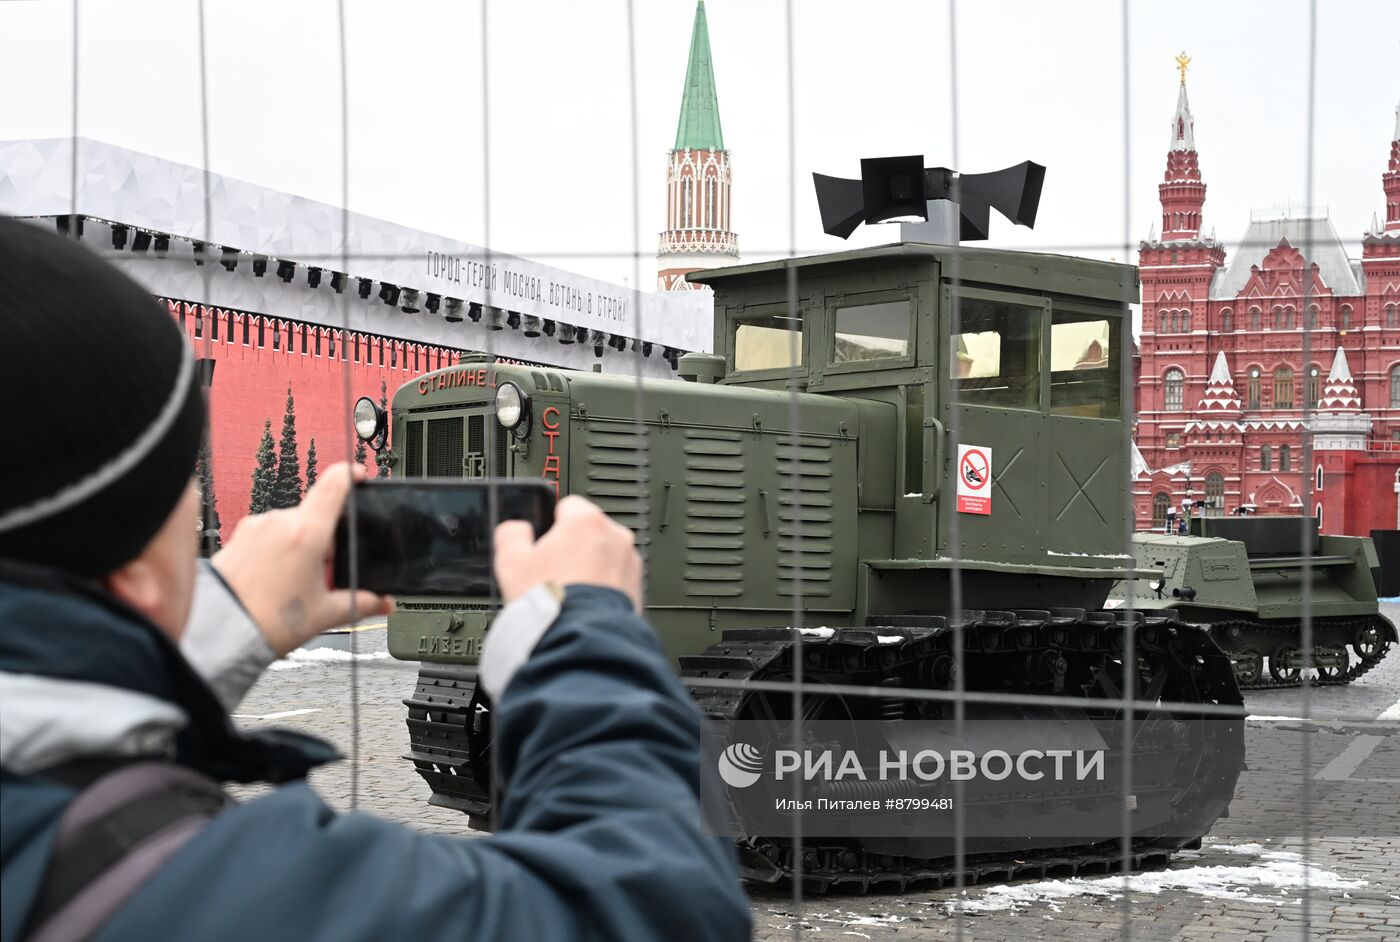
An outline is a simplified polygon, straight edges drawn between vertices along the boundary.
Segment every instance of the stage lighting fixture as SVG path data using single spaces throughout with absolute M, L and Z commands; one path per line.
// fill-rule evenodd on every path
M 373 283 L 372 279 L 361 278 L 357 280 L 359 281 L 358 294 L 361 299 L 368 299 L 372 291 Z
M 641 341 L 637 338 L 632 338 L 630 346 L 631 352 L 635 353 L 640 352 L 641 346 Z
M 401 293 L 401 310 L 405 313 L 413 314 L 420 312 L 420 293 L 418 289 L 404 288 Z
M 523 331 L 523 335 L 527 338 L 538 338 L 541 334 L 542 322 L 540 318 L 534 316 L 526 315 L 522 317 Z
M 196 266 L 203 266 L 205 261 L 205 253 L 206 247 L 205 243 L 196 240 L 192 242 L 192 252 Z
M 392 287 L 389 283 L 381 282 L 378 294 L 378 298 L 385 303 L 390 303 L 389 296 Z
M 567 324 L 559 323 L 557 330 L 557 338 L 559 343 L 565 345 L 574 344 L 576 330 L 574 326 Z
M 471 302 L 468 306 L 467 317 L 474 323 L 480 322 L 482 315 L 482 305 L 476 302 Z
M 126 245 L 128 234 L 128 227 L 120 224 L 114 224 L 111 229 L 111 235 L 112 245 L 115 250 L 122 250 Z
M 309 288 L 318 288 L 321 281 L 322 271 L 319 267 L 311 266 L 307 270 L 307 283 Z
M 441 303 L 441 296 L 434 293 L 427 293 L 425 300 L 424 305 L 429 312 L 435 314 L 439 311 Z
M 167 234 L 159 233 L 154 235 L 153 246 L 153 250 L 156 257 L 161 259 L 165 258 L 169 250 L 170 238 Z
M 504 313 L 499 307 L 491 306 L 486 306 L 484 313 L 484 323 L 490 330 L 497 331 L 503 330 L 505 325 Z
M 1045 167 L 1030 161 L 997 171 L 981 174 L 961 174 L 944 167 L 923 168 L 923 155 L 861 160 L 861 179 L 857 180 L 813 174 L 824 232 L 847 239 L 859 224 L 929 219 L 928 202 L 948 199 L 957 203 L 960 214 L 958 240 L 983 240 L 988 238 L 990 209 L 994 208 L 1015 224 L 1033 228 L 1044 179 Z
M 642 343 L 642 352 L 644 357 L 651 357 L 653 349 L 653 344 L 647 340 Z
M 515 330 L 519 329 L 521 324 L 521 316 L 518 312 L 512 311 L 508 311 L 506 319 L 506 324 L 510 329 Z
M 144 230 L 137 229 L 134 234 L 132 240 L 132 250 L 136 253 L 144 253 L 149 249 L 152 239 L 151 233 Z
M 84 227 L 83 222 L 83 216 L 69 214 L 56 216 L 55 221 L 57 231 L 61 234 L 75 238 L 81 239 Z
M 263 277 L 267 271 L 268 260 L 266 256 L 260 255 L 255 255 L 252 263 L 252 267 L 255 277 Z
M 290 283 L 295 275 L 296 266 L 295 263 L 289 260 L 279 260 L 277 268 L 277 276 L 285 283 Z
M 556 333 L 556 323 L 551 319 L 544 319 L 542 327 L 542 332 L 544 336 L 553 337 Z
M 346 285 L 347 277 L 344 273 L 337 271 L 333 271 L 331 275 L 330 283 L 335 293 L 339 294 L 343 293 Z
M 678 368 L 678 358 L 679 352 L 675 349 L 668 346 L 664 348 L 663 358 L 668 362 L 673 371 Z
M 444 319 L 449 322 L 460 322 L 464 319 L 463 306 L 464 302 L 460 299 L 449 297 L 446 301 L 443 313 Z
M 227 246 L 222 246 L 220 262 L 227 271 L 232 272 L 236 269 L 240 252 L 235 248 Z
M 589 331 L 587 337 L 587 341 L 593 348 L 596 357 L 602 357 L 605 343 L 605 334 L 600 331 Z
M 388 295 L 386 299 L 386 304 L 391 307 L 397 307 L 401 293 L 401 289 L 397 286 L 391 285 L 387 285 L 388 291 Z

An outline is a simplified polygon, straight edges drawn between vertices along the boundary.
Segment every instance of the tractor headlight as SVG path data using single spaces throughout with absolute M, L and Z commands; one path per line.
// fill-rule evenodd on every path
M 495 398 L 496 416 L 502 427 L 515 432 L 518 436 L 522 436 L 528 431 L 529 399 L 515 383 L 505 382 L 498 386 Z
M 365 442 L 369 442 L 379 435 L 386 425 L 386 415 L 376 402 L 367 397 L 362 397 L 357 400 L 353 410 L 353 423 L 355 432 L 358 438 Z

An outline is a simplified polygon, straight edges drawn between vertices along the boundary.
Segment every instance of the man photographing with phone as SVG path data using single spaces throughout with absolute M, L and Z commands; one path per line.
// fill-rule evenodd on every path
M 8 465 L 0 497 L 0 857 L 3 863 L 0 941 L 73 939 L 327 940 L 388 939 L 747 938 L 750 919 L 728 846 L 705 833 L 698 799 L 700 718 L 638 612 L 641 575 L 631 534 L 580 498 L 559 502 L 555 525 L 537 541 L 526 522 L 504 522 L 496 531 L 495 571 L 506 606 L 489 633 L 480 670 L 496 702 L 495 763 L 503 787 L 496 835 L 464 839 L 424 834 L 363 814 L 337 815 L 303 781 L 307 770 L 338 757 L 325 743 L 290 732 L 239 732 L 227 714 L 267 663 L 351 616 L 388 612 L 387 597 L 326 588 L 326 567 L 352 474 L 344 464 L 326 470 L 299 508 L 247 518 L 210 566 L 197 562 L 197 489 L 190 483 L 205 419 L 203 398 L 183 334 L 142 288 L 76 244 L 39 227 L 0 218 L 0 382 L 18 457 Z M 222 791 L 226 781 L 278 783 L 268 795 L 239 804 Z

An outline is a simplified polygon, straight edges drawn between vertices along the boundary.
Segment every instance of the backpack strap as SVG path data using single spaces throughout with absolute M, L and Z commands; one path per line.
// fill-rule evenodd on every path
M 46 771 L 40 776 L 81 788 L 61 818 L 45 876 L 27 922 L 26 942 L 76 942 L 89 937 L 211 819 L 234 802 L 215 781 L 195 771 L 168 762 L 119 760 L 99 760 Z

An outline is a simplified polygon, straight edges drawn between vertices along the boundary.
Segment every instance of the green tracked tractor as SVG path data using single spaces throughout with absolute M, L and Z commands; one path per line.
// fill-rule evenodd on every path
M 906 243 L 692 274 L 715 290 L 715 354 L 683 356 L 676 382 L 627 378 L 469 360 L 403 385 L 392 398 L 393 475 L 545 478 L 563 494 L 584 494 L 633 531 L 647 564 L 646 613 L 703 710 L 716 721 L 792 717 L 789 694 L 735 689 L 734 681 L 787 681 L 798 669 L 794 609 L 810 633 L 800 635 L 805 719 L 937 720 L 952 716 L 952 704 L 901 697 L 901 689 L 953 689 L 956 638 L 961 638 L 965 690 L 1103 700 L 1103 706 L 1010 707 L 968 703 L 966 719 L 997 746 L 995 730 L 1050 719 L 1068 737 L 1102 743 L 1119 769 L 1121 742 L 1106 731 L 1123 716 L 1116 703 L 1130 679 L 1140 696 L 1163 703 L 1240 705 L 1233 669 L 1206 631 L 1164 612 L 1102 611 L 1113 583 L 1138 574 L 1127 544 L 1124 393 L 1128 303 L 1138 295 L 1134 267 L 1075 258 L 985 249 L 958 249 L 956 295 L 949 247 Z M 432 803 L 484 818 L 490 809 L 490 703 L 476 685 L 475 665 L 492 610 L 470 600 L 401 598 L 388 626 L 391 654 L 423 663 L 408 714 L 412 761 L 432 789 Z M 1243 759 L 1243 720 L 1211 720 L 1163 708 L 1139 713 L 1138 751 L 1155 742 L 1155 786 L 1134 796 L 1136 820 L 1156 822 L 1135 833 L 1130 854 L 1134 864 L 1157 863 L 1201 838 L 1228 806 Z M 953 879 L 957 859 L 948 837 L 809 838 L 798 856 L 791 841 L 739 823 L 738 845 L 747 877 L 778 880 L 800 869 L 817 889 Z M 1037 837 L 1031 824 L 1122 805 L 1112 777 L 1096 790 L 968 808 L 968 821 L 1022 816 L 1025 836 L 967 841 L 963 879 L 1116 867 L 1118 840 Z M 508 383 L 526 404 L 519 424 L 507 430 L 497 419 L 494 396 Z M 841 697 L 821 690 L 843 684 L 887 687 L 886 698 Z M 789 275 L 796 273 L 796 309 L 788 301 Z M 1135 664 L 1122 657 L 1131 637 Z
M 1371 538 L 1319 535 L 1316 517 L 1193 518 L 1189 537 L 1138 532 L 1132 539 L 1138 566 L 1155 574 L 1148 579 L 1116 586 L 1109 604 L 1126 602 L 1131 592 L 1131 607 L 1146 611 L 1172 610 L 1185 620 L 1209 625 L 1210 636 L 1230 656 L 1240 686 L 1245 689 L 1299 686 L 1307 669 L 1311 684 L 1346 685 L 1375 667 L 1397 639 L 1395 626 L 1378 611 L 1377 590 L 1378 561 Z M 1310 661 L 1305 656 L 1303 621 L 1306 605 L 1311 611 L 1312 650 Z

